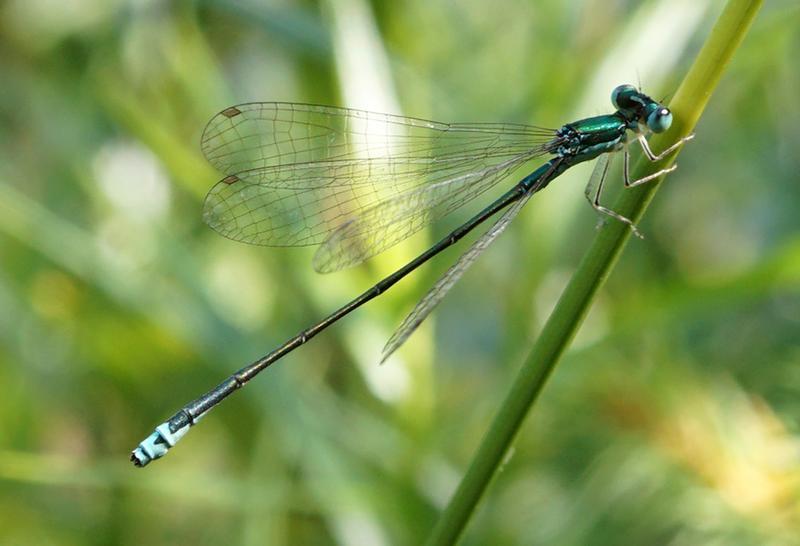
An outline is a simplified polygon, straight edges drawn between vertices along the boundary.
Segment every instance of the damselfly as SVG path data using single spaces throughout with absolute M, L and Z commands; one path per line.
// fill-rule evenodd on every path
M 312 262 L 318 272 L 330 272 L 357 264 L 389 248 L 491 188 L 511 172 L 538 156 L 553 156 L 484 209 L 399 270 L 255 362 L 239 370 L 209 392 L 185 406 L 133 450 L 131 460 L 139 467 L 161 457 L 207 412 L 270 365 L 358 307 L 389 289 L 392 285 L 488 219 L 504 211 L 492 226 L 469 248 L 420 301 L 386 343 L 383 361 L 408 338 L 479 255 L 502 233 L 534 193 L 542 189 L 571 166 L 600 157 L 585 193 L 591 205 L 600 213 L 625 223 L 639 236 L 633 221 L 599 203 L 611 152 L 622 152 L 624 185 L 628 188 L 651 181 L 675 169 L 674 165 L 637 180 L 629 180 L 629 145 L 638 142 L 648 160 L 659 161 L 693 136 L 685 137 L 658 154 L 651 151 L 645 136 L 666 131 L 673 120 L 669 109 L 629 84 L 614 88 L 611 98 L 616 112 L 569 123 L 556 130 L 520 124 L 472 123 L 450 124 L 343 108 L 290 103 L 250 103 L 227 108 L 211 119 L 202 136 L 202 151 L 209 162 L 226 176 L 209 191 L 204 206 L 204 220 L 223 236 L 247 243 L 270 246 L 320 245 Z

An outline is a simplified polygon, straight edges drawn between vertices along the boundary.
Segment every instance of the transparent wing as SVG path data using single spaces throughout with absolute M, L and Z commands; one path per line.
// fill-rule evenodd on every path
M 527 156 L 520 156 L 500 164 L 458 175 L 443 181 L 417 188 L 379 203 L 353 219 L 344 223 L 329 235 L 315 253 L 313 265 L 318 272 L 327 273 L 355 265 L 387 249 L 415 233 L 434 220 L 443 216 L 490 188 L 514 169 L 527 160 Z
M 446 163 L 479 155 L 507 157 L 520 153 L 555 136 L 554 130 L 519 124 L 481 123 L 462 123 L 446 124 L 427 120 L 327 106 L 275 102 L 245 104 L 229 107 L 213 117 L 206 126 L 201 141 L 201 148 L 208 161 L 224 174 L 259 183 L 267 183 L 275 187 L 297 187 L 298 176 L 277 167 L 291 166 L 335 162 L 339 183 L 346 183 L 346 166 L 376 160 L 382 164 L 390 157 L 403 164 L 428 159 Z
M 444 124 L 423 120 L 347 109 L 286 103 L 254 103 L 230 107 L 211 119 L 202 138 L 202 151 L 214 166 L 228 175 L 211 189 L 204 205 L 204 219 L 214 229 L 226 237 L 248 243 L 272 246 L 300 246 L 320 243 L 336 229 L 382 202 L 425 186 L 431 186 L 477 172 L 491 175 L 504 169 L 500 166 L 516 158 L 531 158 L 550 151 L 560 143 L 552 130 L 513 124 Z M 464 186 L 443 184 L 439 196 L 448 188 Z M 436 203 L 420 203 L 419 207 L 436 207 Z M 428 215 L 427 222 L 439 215 Z
M 530 191 L 509 207 L 484 235 L 480 237 L 436 283 L 417 304 L 411 312 L 403 321 L 388 341 L 383 351 L 381 362 L 385 361 L 396 349 L 400 347 L 427 317 L 464 273 L 486 249 L 507 227 L 534 193 Z

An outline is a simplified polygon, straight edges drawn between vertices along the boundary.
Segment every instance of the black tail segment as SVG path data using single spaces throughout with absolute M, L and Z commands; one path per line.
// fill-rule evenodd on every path
M 552 179 L 561 158 L 557 158 L 539 168 L 481 211 L 403 267 L 380 281 L 372 287 L 314 325 L 298 334 L 265 356 L 233 374 L 209 392 L 186 405 L 171 418 L 160 426 L 132 452 L 131 459 L 136 467 L 143 467 L 153 460 L 163 457 L 192 426 L 225 398 L 243 386 L 251 379 L 285 355 L 305 343 L 317 334 L 362 305 L 380 295 L 396 283 L 445 249 L 455 244 L 475 228 L 531 191 L 543 177 Z

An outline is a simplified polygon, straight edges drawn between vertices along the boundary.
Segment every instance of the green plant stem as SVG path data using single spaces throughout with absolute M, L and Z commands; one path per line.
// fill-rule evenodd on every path
M 620 222 L 608 222 L 597 234 L 549 318 L 482 441 L 464 477 L 427 541 L 430 546 L 454 544 L 461 535 L 483 493 L 501 464 L 523 421 L 584 318 L 595 295 L 608 276 L 630 234 L 628 227 Z M 657 151 L 691 132 L 696 124 L 732 55 L 743 39 L 761 5 L 763 0 L 730 0 L 711 32 L 709 37 L 676 93 L 671 105 L 675 120 L 670 131 L 651 140 L 652 148 Z M 659 181 L 623 192 L 613 209 L 638 222 L 658 187 Z M 633 168 L 633 178 L 639 178 L 672 164 L 676 153 L 660 162 L 652 163 L 643 159 Z

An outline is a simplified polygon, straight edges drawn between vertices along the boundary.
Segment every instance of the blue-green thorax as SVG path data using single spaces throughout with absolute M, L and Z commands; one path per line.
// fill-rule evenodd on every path
M 556 137 L 552 142 L 552 151 L 556 156 L 529 175 L 521 182 L 524 186 L 537 190 L 544 188 L 549 182 L 573 165 L 593 159 L 605 153 L 613 152 L 622 148 L 626 141 L 628 131 L 638 134 L 649 132 L 660 133 L 666 131 L 671 125 L 672 115 L 668 108 L 641 92 L 632 85 L 621 85 L 614 89 L 611 96 L 612 102 L 617 109 L 614 113 L 582 119 L 562 126 L 556 133 Z
M 557 131 L 557 135 L 561 143 L 556 150 L 556 154 L 572 165 L 595 158 L 602 154 L 614 151 L 620 148 L 624 143 L 627 131 L 630 127 L 630 122 L 620 111 L 615 113 L 588 118 L 567 124 Z
M 615 113 L 583 119 L 564 125 L 557 133 L 559 144 L 554 152 L 570 165 L 593 159 L 604 153 L 612 152 L 621 148 L 625 142 L 629 130 L 635 133 L 651 132 L 660 133 L 668 129 L 672 121 L 672 115 L 668 108 L 641 92 L 632 85 L 621 85 L 614 89 L 611 96 L 612 102 L 617 109 Z

